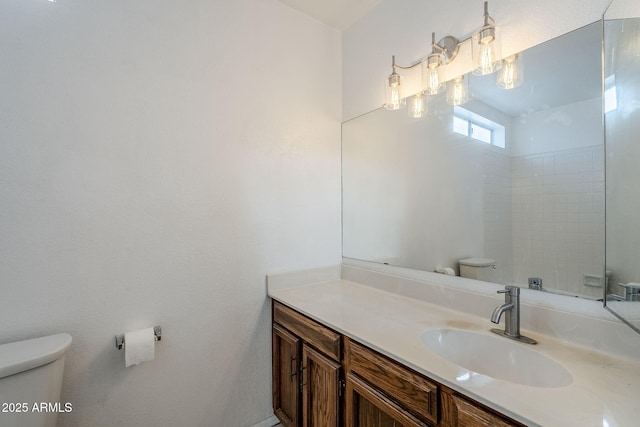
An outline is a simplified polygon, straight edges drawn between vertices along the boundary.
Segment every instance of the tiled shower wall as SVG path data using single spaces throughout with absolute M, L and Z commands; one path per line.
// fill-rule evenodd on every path
M 484 256 L 495 259 L 497 267 L 495 281 L 499 283 L 513 283 L 512 213 L 512 174 L 511 170 L 512 166 L 511 158 L 507 151 L 487 145 L 483 151 L 483 170 L 485 171 L 483 212 L 485 225 Z
M 513 279 L 517 284 L 526 284 L 529 277 L 542 277 L 544 286 L 571 293 L 575 292 L 597 298 L 602 296 L 603 288 L 598 286 L 597 277 L 601 277 L 604 269 L 604 176 L 603 145 L 596 145 L 582 148 L 515 157 L 511 158 L 512 190 Z M 584 285 L 585 281 L 597 286 Z

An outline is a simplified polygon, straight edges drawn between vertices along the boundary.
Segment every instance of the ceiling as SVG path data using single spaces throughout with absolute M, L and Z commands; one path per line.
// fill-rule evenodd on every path
M 278 0 L 281 2 L 330 26 L 339 30 L 344 30 L 349 27 L 370 10 L 380 3 L 381 0 Z

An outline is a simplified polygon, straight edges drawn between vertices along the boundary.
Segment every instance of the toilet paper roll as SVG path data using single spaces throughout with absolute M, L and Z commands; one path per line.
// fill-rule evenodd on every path
M 140 364 L 140 363 L 153 360 L 155 356 L 155 336 L 153 328 L 147 328 L 125 333 L 125 366 L 127 367 Z

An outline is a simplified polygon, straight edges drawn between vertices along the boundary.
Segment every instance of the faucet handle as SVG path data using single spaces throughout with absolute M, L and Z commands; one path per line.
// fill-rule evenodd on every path
M 497 293 L 500 294 L 509 294 L 513 296 L 518 296 L 519 294 L 520 289 L 518 286 L 508 285 L 502 290 L 498 290 Z

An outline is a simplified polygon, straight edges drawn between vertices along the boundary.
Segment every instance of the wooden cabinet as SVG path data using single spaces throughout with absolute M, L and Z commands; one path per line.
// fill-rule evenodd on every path
M 273 311 L 274 322 L 272 336 L 273 403 L 274 413 L 285 427 L 339 427 L 341 416 L 341 335 L 281 304 L 274 302 Z
M 374 351 L 275 301 L 273 307 L 273 404 L 275 413 L 285 427 L 502 427 L 523 425 L 389 358 Z

